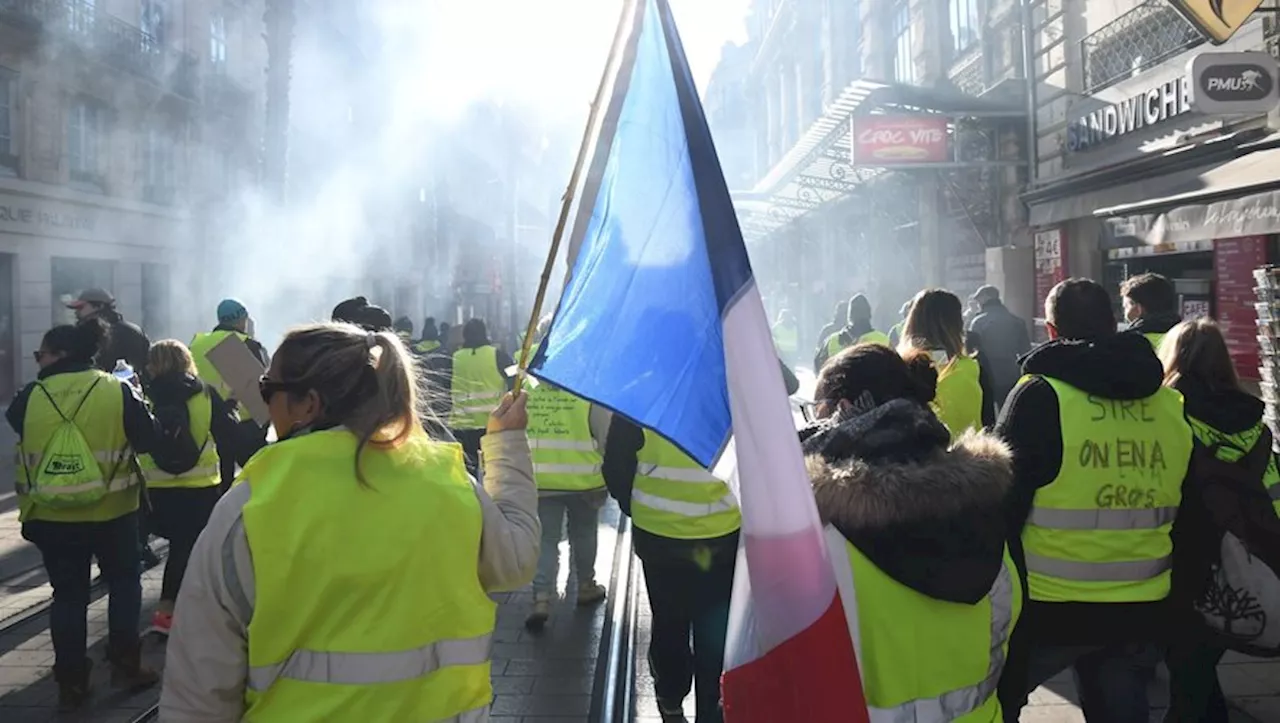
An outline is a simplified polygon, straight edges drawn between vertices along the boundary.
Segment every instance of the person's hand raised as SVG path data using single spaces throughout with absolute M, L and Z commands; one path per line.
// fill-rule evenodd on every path
M 504 396 L 496 409 L 492 412 L 487 421 L 486 429 L 488 433 L 495 433 L 514 430 L 526 430 L 528 423 L 528 416 L 526 407 L 527 395 L 523 392 L 516 394 L 508 392 Z

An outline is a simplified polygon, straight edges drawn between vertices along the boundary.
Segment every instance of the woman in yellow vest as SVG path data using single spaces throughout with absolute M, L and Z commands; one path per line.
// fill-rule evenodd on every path
M 962 303 L 956 295 L 944 290 L 932 289 L 922 291 L 914 298 L 903 330 L 898 350 L 905 356 L 921 350 L 932 359 L 938 375 L 937 395 L 931 406 L 939 418 L 957 439 L 965 431 L 989 427 L 995 423 L 995 405 L 988 392 L 989 385 L 979 360 L 966 353 Z
M 950 434 L 929 409 L 936 390 L 936 373 L 929 355 L 916 351 L 906 362 L 888 347 L 866 343 L 841 352 L 826 365 L 816 385 L 818 423 L 800 433 L 842 600 L 856 647 L 863 689 L 874 720 L 900 720 L 918 723 L 995 723 L 1003 717 L 995 692 L 1022 603 L 1022 585 L 1007 546 L 1002 503 L 1012 477 L 1011 454 L 1001 442 L 981 431 L 963 438 L 949 450 Z
M 234 405 L 223 400 L 215 388 L 198 378 L 194 361 L 188 348 L 181 341 L 170 339 L 156 342 L 150 349 L 147 369 L 150 381 L 148 395 L 161 426 L 161 434 L 151 454 L 140 457 L 139 461 L 145 477 L 152 509 L 148 521 L 151 532 L 170 541 L 159 601 L 152 620 L 152 629 L 165 634 L 170 632 L 175 604 L 191 551 L 221 494 L 222 468 L 220 451 L 235 449 L 238 419 Z M 180 425 L 185 414 L 185 431 L 179 428 L 167 429 L 166 424 Z M 247 456 L 236 461 L 242 465 L 247 462 Z
M 507 369 L 515 365 L 511 356 L 490 342 L 485 323 L 482 319 L 469 319 L 462 329 L 463 344 L 453 353 L 450 382 L 451 412 L 448 426 L 463 447 L 469 466 L 475 468 L 488 412 L 512 385 L 512 381 L 507 375 Z
M 1215 669 L 1227 650 L 1191 605 L 1211 609 L 1225 593 L 1213 583 L 1213 568 L 1220 560 L 1223 515 L 1229 517 L 1234 532 L 1253 532 L 1244 539 L 1252 553 L 1259 554 L 1271 564 L 1280 559 L 1280 523 L 1275 516 L 1280 507 L 1280 475 L 1263 420 L 1264 404 L 1241 387 L 1223 335 L 1217 325 L 1207 318 L 1177 324 L 1163 338 L 1159 351 L 1165 370 L 1165 383 L 1183 394 L 1185 414 L 1199 445 L 1216 450 L 1217 459 L 1242 465 L 1257 445 L 1267 445 L 1251 479 L 1258 495 L 1236 495 L 1230 483 L 1201 476 L 1193 468 L 1192 487 L 1201 493 L 1184 493 L 1174 534 L 1174 590 L 1171 596 L 1180 614 L 1176 637 L 1170 642 L 1165 661 L 1171 673 L 1169 723 L 1191 721 L 1213 723 L 1228 720 L 1228 707 Z M 1231 500 L 1242 507 L 1238 511 L 1229 504 Z
M 168 648 L 160 715 L 163 720 L 330 721 L 485 721 L 492 696 L 489 659 L 496 610 L 488 592 L 524 586 L 535 571 L 540 533 L 531 458 L 526 436 L 525 396 L 506 395 L 488 419 L 483 446 L 486 471 L 484 488 L 468 476 L 459 446 L 431 440 L 422 429 L 411 357 L 393 332 L 367 332 L 347 324 L 321 324 L 293 329 L 284 339 L 259 387 L 279 440 L 256 454 L 218 505 L 192 554 Z
M 107 333 L 105 323 L 92 318 L 75 325 L 57 326 L 46 333 L 34 358 L 41 369 L 35 382 L 20 391 L 5 414 L 19 438 L 20 460 L 17 485 L 22 535 L 39 549 L 53 592 L 49 629 L 55 651 L 54 676 L 59 688 L 59 705 L 65 710 L 77 709 L 89 699 L 91 662 L 87 656 L 87 622 L 91 561 L 96 558 L 109 592 L 107 657 L 112 669 L 112 685 L 136 690 L 156 684 L 159 675 L 141 665 L 139 631 L 141 596 L 138 526 L 139 492 L 133 466 L 133 453 L 149 451 L 156 437 L 155 422 L 134 387 L 94 368 L 94 361 Z M 77 477 L 75 486 L 61 486 L 55 481 L 62 475 Z M 70 435 L 83 441 L 69 444 Z

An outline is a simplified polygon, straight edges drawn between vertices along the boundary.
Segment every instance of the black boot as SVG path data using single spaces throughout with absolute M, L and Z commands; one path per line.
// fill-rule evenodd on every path
M 156 671 L 143 665 L 141 659 L 141 642 L 137 638 L 123 643 L 109 641 L 107 651 L 107 659 L 111 666 L 111 685 L 116 688 L 124 689 L 130 692 L 137 692 L 153 686 L 159 682 L 160 676 Z
M 59 689 L 59 712 L 75 712 L 86 704 L 91 694 L 90 678 L 92 662 L 87 657 L 78 664 L 64 664 L 54 663 L 54 677 Z

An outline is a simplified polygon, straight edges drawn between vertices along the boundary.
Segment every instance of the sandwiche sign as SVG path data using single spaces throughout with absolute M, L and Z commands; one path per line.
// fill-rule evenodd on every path
M 947 118 L 917 115 L 877 115 L 873 116 L 860 116 L 852 118 L 852 164 L 863 166 L 887 166 L 945 162 L 950 160 L 948 122 Z

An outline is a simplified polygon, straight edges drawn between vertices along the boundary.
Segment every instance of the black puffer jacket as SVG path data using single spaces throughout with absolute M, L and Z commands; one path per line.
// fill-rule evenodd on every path
M 878 568 L 902 584 L 934 599 L 972 605 L 986 598 L 1002 568 L 1006 537 L 1001 506 L 1012 479 L 1012 458 L 1006 446 L 993 436 L 982 433 L 964 434 L 948 452 L 949 433 L 932 412 L 912 402 L 897 399 L 859 416 L 829 420 L 800 433 L 820 515 Z

